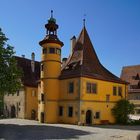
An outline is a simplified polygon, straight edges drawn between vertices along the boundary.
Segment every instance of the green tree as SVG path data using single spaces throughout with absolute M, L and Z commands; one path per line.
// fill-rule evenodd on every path
M 13 47 L 8 44 L 7 43 L 8 39 L 2 31 L 0 27 L 0 94 L 3 95 L 6 93 L 12 93 L 12 94 L 18 90 L 21 86 L 21 71 L 17 66 L 16 60 L 14 56 L 15 53 L 13 49 L 14 49 Z
M 128 115 L 131 114 L 135 113 L 134 112 L 134 104 L 130 103 L 129 101 L 125 99 L 121 99 L 121 101 L 120 99 L 112 109 L 112 113 L 114 116 L 116 120 L 116 123 L 123 124 L 127 124 L 129 119 Z

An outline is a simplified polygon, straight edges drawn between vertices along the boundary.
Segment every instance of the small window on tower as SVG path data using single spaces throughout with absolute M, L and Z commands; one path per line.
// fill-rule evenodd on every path
M 44 64 L 41 64 L 41 70 L 42 72 L 44 68 Z
M 47 49 L 45 48 L 43 48 L 42 52 L 43 50 L 43 54 L 46 54 L 47 53 Z
M 60 55 L 61 54 L 61 50 L 57 48 L 56 50 L 56 54 Z
M 41 93 L 41 101 L 44 102 L 44 95 L 45 94 Z
M 50 54 L 54 54 L 55 52 L 55 48 L 49 48 L 49 52 Z

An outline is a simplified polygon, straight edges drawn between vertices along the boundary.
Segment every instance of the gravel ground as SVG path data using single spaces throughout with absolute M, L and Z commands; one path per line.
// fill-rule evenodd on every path
M 40 124 L 39 122 L 35 121 L 20 119 L 3 119 L 1 120 L 0 121 L 0 140 L 37 140 L 56 139 L 74 139 L 93 140 L 137 140 L 137 136 L 140 135 L 140 126 L 128 126 L 110 125 L 96 125 L 91 127 L 89 126 L 79 126 L 75 125 L 59 124 Z

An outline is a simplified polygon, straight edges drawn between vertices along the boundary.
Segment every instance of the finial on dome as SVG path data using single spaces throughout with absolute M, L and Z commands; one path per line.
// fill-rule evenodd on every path
M 51 18 L 53 18 L 53 10 L 51 10 Z

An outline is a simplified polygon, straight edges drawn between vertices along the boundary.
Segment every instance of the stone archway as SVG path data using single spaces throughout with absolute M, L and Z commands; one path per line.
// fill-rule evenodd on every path
M 11 108 L 11 118 L 15 118 L 16 116 L 16 110 L 14 105 L 12 105 Z
M 91 125 L 92 123 L 92 111 L 91 110 L 87 110 L 86 115 L 86 123 L 87 125 Z

